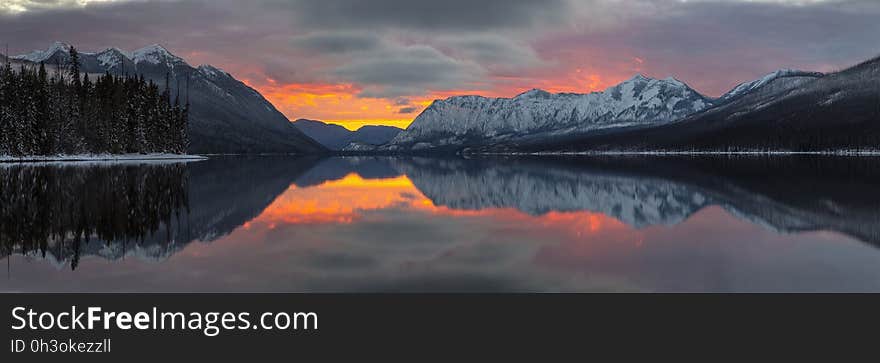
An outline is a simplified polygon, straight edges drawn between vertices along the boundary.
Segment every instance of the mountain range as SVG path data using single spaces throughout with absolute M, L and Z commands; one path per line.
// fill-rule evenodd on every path
M 880 57 L 842 71 L 823 75 L 802 74 L 778 77 L 763 83 L 759 81 L 755 87 L 726 100 L 711 108 L 672 123 L 646 128 L 624 128 L 601 134 L 573 135 L 563 139 L 541 141 L 529 144 L 525 143 L 511 147 L 526 152 L 639 151 L 649 150 L 674 151 L 746 151 L 775 150 L 799 152 L 826 151 L 877 151 L 880 144 Z M 483 150 L 492 150 L 500 145 L 492 145 Z M 510 145 L 500 147 L 508 149 Z
M 338 126 L 310 120 L 291 122 L 255 90 L 218 68 L 208 65 L 193 67 L 160 45 L 153 45 L 130 52 L 114 48 L 92 53 L 81 52 L 82 70 L 89 73 L 142 74 L 163 87 L 166 75 L 170 75 L 172 91 L 184 93 L 189 82 L 191 153 L 320 153 L 328 151 L 348 152 L 419 153 L 558 153 L 690 151 L 876 151 L 880 141 L 880 57 L 844 70 L 827 74 L 786 69 L 773 72 L 753 81 L 742 83 L 717 98 L 707 97 L 676 78 L 655 79 L 639 75 L 600 92 L 556 94 L 534 89 L 511 98 L 490 98 L 478 96 L 457 96 L 432 102 L 405 130 L 381 126 L 367 126 L 353 132 Z M 13 57 L 18 63 L 64 64 L 69 57 L 67 44 L 57 42 L 47 49 Z
M 138 74 L 164 87 L 167 74 L 173 96 L 188 97 L 191 103 L 189 129 L 191 153 L 310 153 L 326 151 L 324 147 L 301 132 L 282 114 L 258 92 L 219 68 L 209 65 L 192 66 L 160 45 L 151 45 L 131 52 L 110 48 L 97 52 L 79 52 L 82 71 L 86 73 Z M 49 66 L 66 64 L 69 60 L 69 44 L 56 42 L 46 49 L 11 57 L 18 62 L 35 64 L 41 62 Z
M 555 94 L 535 89 L 511 98 L 489 98 L 478 96 L 458 96 L 436 101 L 420 114 L 408 128 L 393 139 L 388 148 L 392 150 L 408 149 L 413 150 L 454 147 L 534 139 L 545 139 L 576 133 L 638 125 L 666 123 L 682 118 L 711 106 L 711 101 L 682 82 L 672 78 L 657 80 L 638 75 L 631 79 L 601 92 L 585 94 L 565 93 Z
M 308 119 L 299 119 L 293 122 L 298 129 L 330 150 L 343 151 L 359 150 L 362 148 L 371 149 L 387 143 L 403 130 L 402 129 L 390 126 L 368 125 L 363 126 L 355 131 L 351 131 L 341 126 Z
M 880 142 L 880 60 L 874 59 L 842 71 L 828 74 L 786 69 L 773 72 L 753 81 L 743 83 L 717 98 L 706 97 L 676 78 L 654 79 L 639 75 L 604 91 L 585 94 L 562 93 L 554 94 L 540 90 L 532 90 L 511 98 L 489 98 L 477 96 L 458 96 L 435 101 L 416 118 L 411 125 L 379 150 L 397 152 L 525 153 L 615 151 L 816 151 L 850 149 L 875 149 Z

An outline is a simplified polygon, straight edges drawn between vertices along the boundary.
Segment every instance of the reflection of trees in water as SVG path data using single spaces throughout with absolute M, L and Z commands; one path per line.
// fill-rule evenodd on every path
M 107 245 L 132 243 L 138 245 L 148 240 L 169 243 L 174 239 L 173 220 L 179 226 L 182 213 L 188 213 L 188 176 L 185 164 L 165 164 L 161 165 L 124 165 L 80 167 L 74 166 L 0 166 L 0 241 L 5 256 L 15 253 L 30 255 L 41 254 L 44 258 L 48 251 L 61 260 L 69 260 L 72 268 L 76 269 L 83 246 L 92 243 L 101 243 Z

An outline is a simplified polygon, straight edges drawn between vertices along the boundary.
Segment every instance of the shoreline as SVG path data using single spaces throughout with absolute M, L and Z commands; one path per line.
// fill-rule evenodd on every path
M 782 151 L 751 151 L 731 152 L 709 151 L 692 151 L 688 152 L 680 151 L 588 151 L 584 152 L 536 152 L 530 153 L 526 152 L 522 153 L 517 152 L 505 153 L 467 153 L 467 155 L 518 156 L 830 156 L 853 157 L 861 156 L 870 157 L 875 157 L 880 156 L 880 151 L 828 151 L 806 152 Z
M 162 161 L 174 162 L 175 161 L 196 161 L 207 160 L 208 158 L 200 155 L 178 154 L 97 154 L 78 154 L 76 155 L 34 156 L 15 157 L 11 156 L 0 156 L 0 163 L 62 163 L 101 162 L 113 163 L 118 162 Z

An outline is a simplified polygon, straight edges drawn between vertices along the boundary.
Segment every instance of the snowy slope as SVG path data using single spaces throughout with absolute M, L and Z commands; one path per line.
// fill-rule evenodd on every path
M 770 73 L 754 81 L 741 83 L 730 91 L 718 98 L 718 103 L 725 103 L 731 101 L 751 92 L 753 92 L 774 82 L 778 84 L 783 84 L 791 86 L 795 86 L 799 85 L 803 82 L 813 80 L 823 76 L 823 73 L 815 72 L 811 72 L 789 69 L 782 69 Z
M 60 41 L 56 41 L 45 50 L 35 50 L 29 53 L 21 55 L 15 56 L 11 56 L 12 59 L 24 60 L 34 62 L 44 62 L 50 59 L 54 55 L 59 52 L 67 54 L 70 45 L 66 43 Z
M 488 98 L 477 96 L 460 96 L 436 101 L 418 116 L 410 126 L 396 137 L 386 148 L 393 150 L 417 149 L 513 140 L 531 137 L 544 137 L 626 126 L 660 124 L 670 122 L 700 111 L 710 106 L 713 102 L 675 78 L 659 80 L 638 75 L 605 91 L 586 94 L 563 93 L 553 94 L 540 90 L 532 90 L 511 98 Z

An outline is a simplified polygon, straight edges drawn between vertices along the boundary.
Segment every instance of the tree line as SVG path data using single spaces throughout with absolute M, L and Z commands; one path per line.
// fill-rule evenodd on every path
M 147 81 L 143 75 L 112 75 L 108 72 L 92 81 L 89 74 L 82 72 L 79 55 L 75 48 L 71 46 L 67 63 L 56 62 L 52 75 L 48 74 L 45 64 L 23 65 L 15 71 L 7 58 L 0 74 L 0 155 L 17 156 L 36 156 L 84 154 L 173 153 L 186 153 L 189 142 L 187 130 L 189 103 L 181 104 L 179 89 L 172 102 L 169 74 L 162 89 L 151 80 Z

